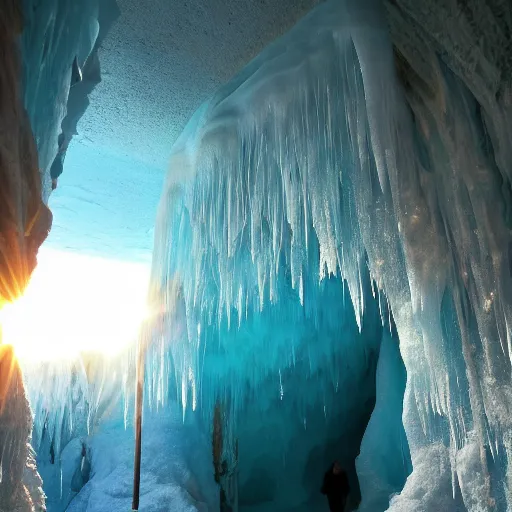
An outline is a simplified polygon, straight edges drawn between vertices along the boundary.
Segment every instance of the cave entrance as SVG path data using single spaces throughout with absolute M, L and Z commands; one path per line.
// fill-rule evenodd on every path
M 390 494 L 400 492 L 411 470 L 410 454 L 402 421 L 403 400 L 406 381 L 406 372 L 400 353 L 398 336 L 391 314 L 382 314 L 375 301 L 367 306 L 361 332 L 355 325 L 353 312 L 350 308 L 347 314 L 354 324 L 352 332 L 342 320 L 343 330 L 339 331 L 340 351 L 328 352 L 312 373 L 311 358 L 297 358 L 294 367 L 279 371 L 279 376 L 269 376 L 260 383 L 238 416 L 236 432 L 236 456 L 228 471 L 222 467 L 219 455 L 216 470 L 219 475 L 230 474 L 232 483 L 236 481 L 236 493 L 231 485 L 229 492 L 231 499 L 236 495 L 236 504 L 220 509 L 247 512 L 310 512 L 328 510 L 327 500 L 320 492 L 324 474 L 336 459 L 348 473 L 351 489 L 347 510 L 377 512 L 388 507 Z M 219 408 L 216 412 L 214 433 L 222 423 Z M 308 339 L 303 346 L 306 353 L 317 340 Z

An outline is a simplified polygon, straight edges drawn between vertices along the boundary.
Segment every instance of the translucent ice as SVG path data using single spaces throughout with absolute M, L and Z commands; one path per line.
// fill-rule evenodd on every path
M 39 158 L 39 166 L 43 188 L 43 198 L 47 200 L 51 191 L 50 169 L 58 150 L 58 137 L 61 132 L 61 124 L 67 113 L 68 100 L 72 83 L 73 66 L 81 68 L 85 65 L 95 45 L 100 28 L 99 19 L 100 12 L 117 7 L 114 0 L 106 2 L 81 0 L 69 3 L 61 3 L 55 0 L 23 0 L 23 30 L 21 40 L 23 63 L 24 104 L 27 110 L 37 146 Z M 87 92 L 81 92 L 85 98 Z
M 96 36 L 98 2 L 16 1 L 6 0 L 0 7 L 0 67 L 2 71 L 0 79 L 0 123 L 1 133 L 0 156 L 0 309 L 8 301 L 13 301 L 23 293 L 36 263 L 37 251 L 47 235 L 51 225 L 52 216 L 45 204 L 49 194 L 49 167 L 56 153 L 57 135 L 65 112 L 70 86 L 72 60 L 83 63 L 93 47 Z M 30 512 L 44 510 L 44 497 L 32 450 L 28 444 L 31 432 L 32 419 L 19 364 L 11 350 L 3 345 L 0 393 L 0 509 L 5 511 Z
M 362 496 L 361 512 L 368 511 L 386 510 L 392 494 L 401 491 L 412 468 L 406 437 L 402 422 L 402 404 L 406 380 L 405 369 L 399 353 L 398 340 L 386 329 L 383 333 L 376 373 L 376 384 L 377 394 L 375 407 L 361 444 L 361 451 L 356 461 L 357 470 Z
M 218 400 L 225 404 L 233 431 L 249 397 L 259 396 L 255 406 L 264 412 L 275 398 L 284 403 L 292 394 L 297 423 L 308 429 L 307 407 L 321 403 L 325 418 L 336 405 L 338 389 L 352 389 L 382 339 L 378 323 L 393 315 L 408 376 L 402 415 L 414 469 L 400 494 L 392 498 L 389 510 L 507 510 L 511 504 L 509 457 L 512 449 L 511 329 L 512 321 L 511 223 L 511 93 L 510 36 L 512 28 L 510 2 L 425 2 L 362 0 L 334 0 L 322 3 L 292 31 L 272 45 L 198 110 L 172 150 L 170 169 L 161 204 L 156 233 L 151 300 L 155 318 L 149 338 L 147 384 L 149 405 L 163 407 L 175 396 L 184 409 L 201 409 L 208 416 Z M 54 157 L 74 67 L 85 62 L 98 32 L 95 1 L 66 3 L 56 17 L 57 1 L 27 2 L 23 39 L 25 102 L 36 139 L 47 198 L 49 169 Z M 27 374 L 36 422 L 34 444 L 47 450 L 61 448 L 70 423 L 108 403 L 104 379 L 87 379 L 72 370 L 60 376 L 46 406 L 37 395 L 37 378 Z M 128 450 L 120 447 L 120 459 L 92 458 L 98 479 L 85 484 L 73 506 L 101 507 L 106 496 L 114 504 L 108 469 L 113 469 L 121 506 L 128 504 Z M 18 476 L 26 461 L 25 436 L 14 439 L 23 452 L 14 462 Z M 229 432 L 224 455 L 233 463 L 235 432 Z M 155 500 L 171 499 L 148 474 Z M 289 389 L 298 375 L 308 377 L 303 394 Z M 126 409 L 117 409 L 117 432 L 123 432 Z
M 433 503 L 470 510 L 504 510 L 509 499 L 507 457 L 511 427 L 511 366 L 510 177 L 510 86 L 508 61 L 485 48 L 477 31 L 492 27 L 500 34 L 510 33 L 510 6 L 489 4 L 485 16 L 472 16 L 460 7 L 432 8 L 437 4 L 397 2 L 384 8 L 378 0 L 345 1 L 322 3 L 293 30 L 262 53 L 197 112 L 172 150 L 170 169 L 160 208 L 156 236 L 152 294 L 156 303 L 164 304 L 161 345 L 170 351 L 183 406 L 192 405 L 207 392 L 226 396 L 232 389 L 234 409 L 241 405 L 245 387 L 256 388 L 263 376 L 293 365 L 295 345 L 311 325 L 313 332 L 324 319 L 326 278 L 335 275 L 344 279 L 360 330 L 366 306 L 362 283 L 368 273 L 387 301 L 395 319 L 407 375 L 403 417 L 414 468 L 402 495 L 393 499 L 393 510 L 409 510 L 413 494 L 416 510 Z M 317 364 L 321 344 L 306 343 L 312 368 Z M 217 366 L 211 362 L 212 345 L 223 359 Z M 419 498 L 416 493 L 420 481 L 427 487 Z M 442 18 L 457 20 L 453 30 Z M 212 367 L 223 373 L 212 378 Z M 390 20 L 392 41 L 385 16 Z

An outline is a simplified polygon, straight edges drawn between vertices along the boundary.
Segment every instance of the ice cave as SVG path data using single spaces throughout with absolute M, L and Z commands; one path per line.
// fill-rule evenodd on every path
M 512 0 L 0 0 L 0 512 L 328 512 L 512 512 L 512 219 Z

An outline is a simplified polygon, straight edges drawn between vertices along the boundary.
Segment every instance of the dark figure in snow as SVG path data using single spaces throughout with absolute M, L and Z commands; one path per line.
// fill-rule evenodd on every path
M 346 472 L 344 471 L 338 461 L 335 461 L 329 470 L 325 474 L 322 487 L 321 492 L 327 496 L 330 510 L 332 512 L 344 512 L 348 496 L 350 492 L 350 486 Z

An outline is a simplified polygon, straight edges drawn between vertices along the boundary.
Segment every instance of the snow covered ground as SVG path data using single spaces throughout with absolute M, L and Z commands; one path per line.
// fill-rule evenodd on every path
M 202 434 L 191 417 L 184 424 L 180 413 L 171 409 L 167 411 L 145 416 L 141 484 L 140 510 L 151 512 L 181 511 L 186 512 L 204 512 L 215 510 L 219 501 L 217 488 L 212 477 L 212 463 L 209 439 Z M 133 467 L 134 437 L 132 427 L 124 431 L 124 424 L 114 421 L 101 426 L 97 435 L 93 435 L 88 446 L 91 468 L 90 479 L 66 509 L 70 512 L 93 512 L 101 510 L 121 511 L 131 509 L 133 485 Z

